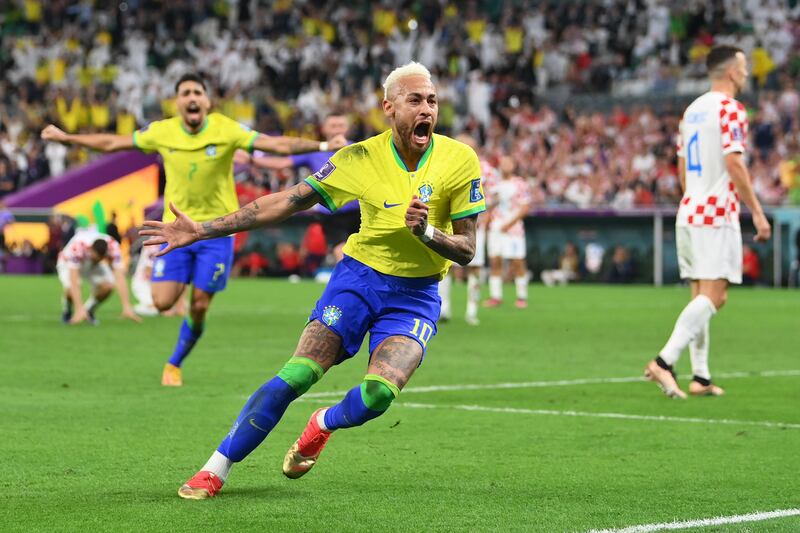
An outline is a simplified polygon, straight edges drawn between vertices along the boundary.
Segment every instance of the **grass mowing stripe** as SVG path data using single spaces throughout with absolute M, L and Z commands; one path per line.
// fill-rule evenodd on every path
M 759 512 L 741 515 L 692 520 L 677 522 L 631 526 L 618 529 L 610 529 L 592 530 L 586 533 L 644 533 L 668 530 L 686 529 L 691 528 L 764 521 L 779 518 L 794 516 L 800 516 L 800 508 L 796 508 L 766 512 Z
M 413 393 L 442 392 L 455 391 L 536 388 L 568 386 L 594 384 L 611 384 L 648 381 L 642 377 L 610 377 L 608 378 L 589 378 L 566 380 L 558 380 L 523 382 L 513 382 L 486 384 L 443 385 L 414 387 L 408 387 L 402 390 L 404 394 Z M 783 377 L 800 376 L 800 370 L 775 370 L 773 371 L 751 372 L 733 372 L 716 374 L 714 378 L 727 379 L 739 379 L 757 377 Z M 344 395 L 348 391 L 328 391 L 324 392 L 312 393 L 305 394 L 305 398 L 319 398 L 336 397 Z M 680 379 L 692 376 L 679 376 Z
M 710 419 L 690 417 L 678 417 L 658 415 L 638 415 L 622 413 L 577 411 L 569 410 L 551 410 L 505 407 L 492 407 L 477 405 L 456 405 L 398 402 L 393 405 L 418 409 L 453 409 L 458 410 L 497 413 L 542 415 L 599 418 L 629 420 L 665 422 L 734 425 L 742 425 L 786 429 L 800 429 L 800 424 L 770 421 L 761 421 L 726 419 Z M 295 401 L 322 402 L 324 399 L 302 397 Z

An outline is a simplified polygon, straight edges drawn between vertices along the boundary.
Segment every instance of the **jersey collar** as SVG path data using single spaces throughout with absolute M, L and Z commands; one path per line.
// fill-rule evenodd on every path
M 190 136 L 194 136 L 198 135 L 202 133 L 207 129 L 209 120 L 209 116 L 206 116 L 203 125 L 200 130 L 195 133 L 190 132 L 186 127 L 186 125 L 181 118 L 180 121 L 181 128 L 183 132 Z
M 390 144 L 393 155 L 396 162 L 401 169 L 407 172 L 412 172 L 418 170 L 423 167 L 430 155 L 432 151 L 434 143 L 434 138 L 432 134 L 431 141 L 428 148 L 420 159 L 418 163 L 417 168 L 413 170 L 409 170 L 400 156 L 397 150 L 393 140 L 393 135 L 390 134 Z

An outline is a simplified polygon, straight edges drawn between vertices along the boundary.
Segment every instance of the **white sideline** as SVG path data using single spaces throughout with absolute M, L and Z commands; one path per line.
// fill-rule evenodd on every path
M 515 389 L 522 388 L 537 388 L 595 384 L 624 383 L 646 381 L 643 377 L 631 377 L 586 378 L 582 379 L 520 382 L 497 383 L 491 384 L 472 384 L 408 387 L 403 390 L 403 394 L 418 393 L 481 390 Z M 800 370 L 779 370 L 777 371 L 747 372 L 735 372 L 714 374 L 714 378 L 727 379 L 738 379 L 754 377 L 773 377 L 800 376 Z M 343 396 L 348 391 L 329 391 L 327 392 L 308 393 L 303 396 L 306 398 L 322 398 Z
M 396 402 L 394 406 L 422 409 L 450 409 L 479 412 L 560 416 L 631 420 L 667 422 L 753 426 L 788 429 L 800 429 L 800 423 L 795 423 L 768 421 L 760 421 L 729 419 L 709 419 L 689 417 L 679 417 L 656 415 L 642 415 L 608 412 L 593 412 L 566 410 L 553 410 L 482 406 L 478 405 L 457 405 Z M 319 403 L 326 403 L 327 399 L 317 398 L 308 398 L 304 396 L 297 401 L 309 401 Z
M 660 531 L 733 524 L 749 522 L 755 522 L 800 515 L 800 508 L 777 510 L 769 512 L 759 512 L 747 514 L 677 522 L 631 526 L 618 529 L 610 529 L 592 530 L 586 533 L 644 533 Z

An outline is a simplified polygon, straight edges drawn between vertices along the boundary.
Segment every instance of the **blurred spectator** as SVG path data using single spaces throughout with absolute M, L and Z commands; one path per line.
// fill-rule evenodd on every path
M 744 244 L 743 251 L 742 285 L 755 285 L 761 281 L 761 265 L 759 255 L 749 246 Z
M 277 254 L 279 265 L 278 265 L 280 274 L 285 275 L 298 275 L 300 268 L 300 255 L 298 249 L 294 244 L 286 242 L 279 242 L 277 245 Z
M 121 244 L 122 238 L 119 232 L 117 221 L 117 214 L 115 210 L 111 214 L 111 218 L 106 225 L 106 229 L 105 233 Z
M 302 263 L 301 274 L 308 277 L 313 277 L 327 255 L 327 242 L 322 225 L 318 222 L 312 222 L 306 230 L 300 248 L 300 259 Z
M 554 270 L 546 270 L 542 271 L 541 276 L 542 281 L 546 286 L 550 287 L 556 284 L 565 285 L 570 281 L 574 281 L 578 276 L 579 258 L 576 246 L 571 242 L 567 242 L 563 253 L 559 261 L 559 268 Z
M 617 245 L 614 250 L 606 279 L 607 283 L 629 283 L 633 282 L 636 274 L 636 266 L 627 249 L 621 245 Z

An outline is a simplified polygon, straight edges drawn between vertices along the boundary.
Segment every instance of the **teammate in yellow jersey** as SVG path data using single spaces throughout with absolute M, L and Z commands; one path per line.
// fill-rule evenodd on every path
M 135 148 L 147 152 L 160 152 L 166 172 L 165 205 L 172 203 L 179 205 L 193 218 L 203 221 L 211 220 L 239 207 L 233 179 L 233 157 L 237 149 L 250 151 L 254 149 L 283 154 L 289 154 L 338 149 L 347 143 L 343 135 L 323 143 L 299 138 L 259 134 L 218 113 L 209 113 L 211 104 L 203 79 L 193 74 L 187 74 L 180 78 L 175 87 L 178 116 L 152 123 L 128 136 L 108 134 L 67 134 L 51 124 L 42 131 L 42 139 L 76 145 L 105 152 L 112 152 Z M 161 312 L 170 309 L 181 296 L 186 285 L 193 284 L 189 316 L 182 323 L 177 344 L 162 373 L 162 385 L 182 386 L 181 364 L 203 332 L 206 314 L 214 294 L 225 288 L 233 260 L 233 242 L 231 237 L 220 237 L 160 257 L 154 264 L 152 274 L 153 303 Z M 163 221 L 175 220 L 173 213 L 165 208 Z
M 314 411 L 302 435 L 284 456 L 283 473 L 290 478 L 300 477 L 312 468 L 334 430 L 357 426 L 384 413 L 420 364 L 436 329 L 441 307 L 436 286 L 453 261 L 466 266 L 474 256 L 476 215 L 485 209 L 478 157 L 469 146 L 434 133 L 438 112 L 436 90 L 425 67 L 415 62 L 393 70 L 384 83 L 383 111 L 393 126 L 391 130 L 338 151 L 319 171 L 288 191 L 262 197 L 234 213 L 205 223 L 197 223 L 174 206 L 170 206 L 178 219 L 171 223 L 148 221 L 142 234 L 151 236 L 150 244 L 167 244 L 162 253 L 200 241 L 284 220 L 293 213 L 321 202 L 333 210 L 354 198 L 360 202 L 362 228 L 348 239 L 342 259 L 312 312 L 293 356 L 281 370 L 251 396 L 227 436 L 200 471 L 178 490 L 181 497 L 193 499 L 211 498 L 220 490 L 233 464 L 242 460 L 260 444 L 281 418 L 289 403 L 307 391 L 331 367 L 356 354 L 368 332 L 370 356 L 366 377 L 335 406 Z

